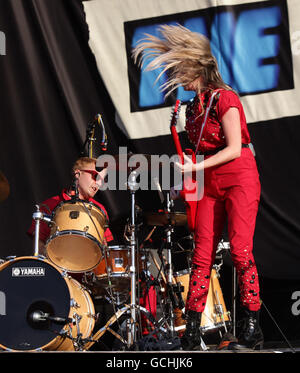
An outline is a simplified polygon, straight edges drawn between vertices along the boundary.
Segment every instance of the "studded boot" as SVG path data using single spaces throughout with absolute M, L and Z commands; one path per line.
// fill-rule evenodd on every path
M 251 311 L 245 308 L 245 317 L 242 322 L 243 322 L 242 328 L 240 333 L 238 336 L 238 343 L 231 343 L 230 349 L 238 350 L 249 349 L 262 349 L 264 340 L 263 334 L 261 329 L 259 325 L 259 311 Z
M 186 321 L 187 321 L 185 333 L 184 334 L 181 338 L 181 343 L 183 350 L 187 351 L 192 350 L 196 347 L 200 345 L 200 331 L 201 313 L 195 311 L 189 310 L 188 309 L 186 316 Z

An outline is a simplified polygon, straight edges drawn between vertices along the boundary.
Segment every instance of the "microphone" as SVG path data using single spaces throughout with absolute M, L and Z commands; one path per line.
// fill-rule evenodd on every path
M 107 146 L 108 142 L 107 140 L 107 136 L 104 124 L 102 120 L 102 117 L 99 115 L 102 128 L 102 140 L 100 145 L 102 146 L 102 150 L 105 151 L 107 150 Z
M 139 185 L 136 180 L 138 175 L 136 171 L 132 171 L 129 176 L 128 178 L 128 182 L 127 184 L 130 190 L 136 191 L 139 187 Z
M 57 324 L 61 324 L 64 325 L 72 322 L 72 319 L 68 318 L 58 317 L 54 316 L 50 316 L 50 314 L 42 312 L 43 311 L 38 310 L 33 312 L 32 312 L 29 317 L 32 322 L 37 324 L 45 321 L 51 321 Z
M 72 180 L 71 188 L 70 192 L 71 196 L 71 199 L 76 201 L 77 200 L 79 199 L 78 182 L 77 174 L 78 175 L 79 175 L 78 171 L 74 176 Z

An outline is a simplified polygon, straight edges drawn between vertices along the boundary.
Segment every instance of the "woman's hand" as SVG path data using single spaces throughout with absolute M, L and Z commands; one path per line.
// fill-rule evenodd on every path
M 183 152 L 184 160 L 184 164 L 177 162 L 174 163 L 175 168 L 182 173 L 188 172 L 192 172 L 197 171 L 197 164 L 195 164 L 190 156 L 188 156 L 184 153 Z

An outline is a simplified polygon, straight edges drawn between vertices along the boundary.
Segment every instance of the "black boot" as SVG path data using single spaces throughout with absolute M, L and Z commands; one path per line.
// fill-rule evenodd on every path
M 181 338 L 181 343 L 183 350 L 187 351 L 192 350 L 196 347 L 200 345 L 200 331 L 201 313 L 195 311 L 189 310 L 186 315 L 186 321 L 187 321 L 185 333 L 184 334 Z
M 246 315 L 243 321 L 242 329 L 238 337 L 238 341 L 236 344 L 235 342 L 231 343 L 229 348 L 234 350 L 253 349 L 258 349 L 256 348 L 262 349 L 264 339 L 262 331 L 259 325 L 259 311 L 252 311 L 245 309 L 245 313 Z

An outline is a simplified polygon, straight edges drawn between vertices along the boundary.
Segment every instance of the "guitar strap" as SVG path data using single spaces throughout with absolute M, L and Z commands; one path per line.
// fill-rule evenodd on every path
M 204 128 L 205 127 L 208 116 L 213 100 L 214 96 L 221 90 L 218 89 L 213 92 L 210 99 L 209 104 L 206 109 L 205 115 L 201 128 L 198 140 L 198 143 L 195 152 L 196 155 L 200 144 L 200 142 Z

